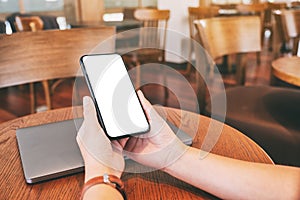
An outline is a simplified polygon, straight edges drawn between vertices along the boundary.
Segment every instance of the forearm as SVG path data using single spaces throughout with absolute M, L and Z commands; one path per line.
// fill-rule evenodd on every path
M 211 153 L 201 160 L 200 155 L 200 149 L 190 148 L 182 157 L 169 167 L 165 169 L 166 172 L 173 176 L 219 197 L 227 199 L 263 199 L 269 199 L 273 198 L 280 199 L 286 198 L 293 199 L 299 198 L 300 194 L 300 170 L 296 168 L 263 164 L 247 162 L 228 158 L 216 155 Z

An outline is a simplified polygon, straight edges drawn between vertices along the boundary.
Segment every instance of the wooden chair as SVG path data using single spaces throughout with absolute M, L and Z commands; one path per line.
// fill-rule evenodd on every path
M 34 32 L 43 30 L 43 22 L 40 17 L 36 16 L 16 16 L 15 21 L 15 26 L 17 31 L 21 32 L 25 31 L 29 31 Z M 51 109 L 50 93 L 49 89 L 49 85 L 48 81 L 44 80 L 42 81 L 42 85 L 44 89 L 46 103 L 47 109 Z M 35 111 L 35 104 L 34 85 L 33 83 L 29 83 L 30 91 L 31 112 L 32 113 L 36 112 Z
M 194 22 L 204 47 L 213 60 L 215 60 L 226 55 L 237 54 L 236 59 L 236 80 L 237 84 L 244 84 L 245 80 L 246 60 L 245 54 L 251 52 L 261 52 L 261 39 L 260 35 L 261 31 L 261 22 L 259 17 L 255 16 L 239 16 L 235 17 L 227 17 L 229 18 L 221 17 L 203 19 Z
M 267 5 L 267 7 L 265 11 L 263 26 L 263 30 L 268 30 L 270 31 L 270 35 L 268 45 L 269 43 L 268 48 L 273 50 L 273 45 L 272 47 L 274 37 L 275 23 L 275 19 L 272 13 L 277 10 L 283 9 L 287 7 L 287 5 L 284 1 L 284 3 L 275 3 L 269 2 L 265 5 Z
M 170 15 L 170 10 L 146 9 L 136 9 L 134 13 L 135 19 L 142 22 L 142 27 L 139 32 L 139 42 L 138 49 L 123 55 L 123 58 L 128 66 L 133 66 L 137 67 L 136 74 L 136 88 L 139 88 L 140 84 L 140 70 L 139 66 L 146 63 L 151 62 L 158 62 L 160 63 L 165 61 L 165 56 L 166 34 L 168 22 Z
M 300 34 L 300 10 L 289 10 L 281 9 L 283 10 L 278 10 L 274 12 L 273 13 L 276 22 L 275 26 L 277 31 L 276 31 L 274 35 L 275 37 L 273 44 L 274 48 L 274 56 L 275 58 L 279 57 L 280 53 L 281 52 L 283 47 L 288 51 L 288 47 L 286 47 L 291 41 L 292 45 L 291 50 L 292 55 L 296 55 L 298 50 L 298 46 Z
M 56 16 L 46 15 L 36 15 L 28 13 L 25 13 L 15 12 L 6 16 L 5 19 L 9 24 L 11 29 L 13 33 L 18 32 L 16 25 L 16 18 L 17 16 L 24 17 L 32 17 L 38 16 L 43 22 L 43 30 L 46 30 L 59 29 L 59 25 L 57 21 L 57 17 Z
M 17 85 L 45 81 L 54 79 L 74 77 L 77 75 L 79 68 L 79 58 L 84 54 L 88 54 L 100 43 L 115 33 L 115 27 L 103 27 L 101 28 L 71 29 L 72 30 L 55 30 L 32 32 L 20 32 L 9 35 L 0 34 L 0 88 L 3 88 Z M 103 53 L 113 52 L 115 44 L 112 42 L 105 48 L 103 48 Z M 30 108 L 32 112 L 35 108 Z
M 16 23 L 16 27 L 18 31 L 30 31 L 34 32 L 43 30 L 44 24 L 42 20 L 39 16 L 30 16 L 26 17 L 16 16 L 15 23 Z
M 202 6 L 198 7 L 188 7 L 188 11 L 189 15 L 188 19 L 189 23 L 190 38 L 194 40 L 195 40 L 197 35 L 195 27 L 193 22 L 196 20 L 207 18 L 215 17 L 219 15 L 219 11 L 220 7 L 216 6 L 211 6 L 207 7 L 205 6 Z M 188 62 L 186 71 L 182 73 L 187 75 L 190 73 L 191 69 L 191 65 L 193 49 L 193 45 L 191 43 L 190 46 L 188 59 Z M 200 43 L 202 43 L 201 40 Z
M 279 57 L 281 54 L 282 53 L 290 52 L 291 51 L 289 47 L 288 48 L 289 38 L 284 17 L 283 18 L 282 11 L 280 10 L 276 10 L 272 13 L 273 15 L 275 20 L 274 29 L 274 38 L 272 42 L 273 50 L 273 54 L 275 59 Z
M 144 49 L 138 52 L 138 59 L 140 62 L 149 60 L 149 54 L 153 59 L 161 62 L 165 62 L 165 52 L 164 52 L 166 41 L 166 34 L 168 22 L 170 15 L 170 10 L 145 9 L 137 9 L 134 13 L 134 17 L 138 20 L 143 22 L 143 27 L 151 29 L 141 29 L 139 41 L 139 45 L 142 49 L 143 47 L 148 48 L 152 49 Z M 157 55 L 154 58 L 153 55 Z
M 236 7 L 239 13 L 249 15 L 256 15 L 260 17 L 261 23 L 261 45 L 263 45 L 265 29 L 264 26 L 265 12 L 267 8 L 267 4 L 263 3 L 256 3 L 252 4 L 238 4 Z M 259 65 L 260 61 L 260 52 L 258 52 L 257 55 L 257 62 Z
M 285 23 L 287 31 L 289 37 L 292 42 L 293 46 L 292 53 L 293 55 L 297 55 L 298 47 L 300 36 L 300 10 L 294 9 L 296 10 L 283 10 L 284 20 L 285 18 Z

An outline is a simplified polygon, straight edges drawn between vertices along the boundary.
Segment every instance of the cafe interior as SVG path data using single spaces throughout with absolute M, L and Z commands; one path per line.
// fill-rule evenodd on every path
M 157 0 L 13 0 L 0 0 L 0 130 L 0 150 L 9 154 L 10 145 L 15 144 L 7 138 L 15 137 L 15 129 L 74 117 L 67 108 L 81 107 L 83 96 L 90 95 L 87 85 L 80 68 L 80 57 L 87 54 L 98 54 L 117 53 L 121 55 L 128 71 L 134 87 L 143 91 L 146 98 L 153 104 L 169 108 L 173 114 L 180 111 L 203 118 L 223 123 L 249 142 L 245 144 L 232 136 L 232 141 L 228 139 L 227 144 L 236 142 L 236 150 L 248 143 L 255 145 L 257 152 L 251 148 L 244 150 L 241 157 L 237 156 L 229 149 L 223 151 L 216 148 L 212 150 L 226 156 L 246 160 L 300 167 L 300 52 L 299 48 L 300 28 L 300 0 L 188 0 L 179 1 Z M 189 198 L 204 197 L 209 199 L 213 196 L 174 180 L 159 173 L 164 183 L 158 183 L 153 175 L 147 178 L 141 175 L 136 179 L 141 179 L 149 185 L 164 184 L 166 188 L 189 191 Z M 52 190 L 77 179 L 71 176 L 61 178 L 57 186 L 48 182 L 42 182 L 44 190 Z M 30 191 L 23 180 L 18 184 L 29 195 L 38 195 L 34 188 L 43 187 L 34 185 Z M 201 139 L 194 139 L 192 144 L 201 147 Z M 22 169 L 18 158 L 13 165 Z M 1 163 L 6 163 L 8 158 L 1 157 Z M 62 117 L 55 117 L 56 110 Z M 189 133 L 188 129 L 183 125 L 183 130 Z M 265 154 L 263 160 L 258 154 Z M 131 175 L 126 175 L 128 183 Z M 19 156 L 17 148 L 14 155 Z M 185 116 L 177 113 L 179 118 Z

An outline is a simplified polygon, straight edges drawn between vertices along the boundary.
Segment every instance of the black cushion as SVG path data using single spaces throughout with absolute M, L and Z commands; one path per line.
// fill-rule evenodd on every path
M 6 33 L 6 27 L 5 22 L 0 20 L 0 34 Z
M 300 166 L 300 90 L 296 89 L 262 86 L 239 86 L 226 90 L 227 102 L 227 111 L 225 119 L 225 122 L 231 126 L 234 127 L 252 139 L 257 143 L 268 153 L 275 163 L 296 166 Z M 209 101 L 206 107 L 206 112 L 209 116 L 211 114 Z M 217 119 L 221 114 L 217 111 L 215 114 Z M 218 96 L 212 97 L 218 100 Z
M 40 17 L 42 20 L 44 24 L 44 28 L 45 30 L 52 29 L 59 29 L 59 26 L 56 19 L 58 18 L 55 16 L 40 16 Z

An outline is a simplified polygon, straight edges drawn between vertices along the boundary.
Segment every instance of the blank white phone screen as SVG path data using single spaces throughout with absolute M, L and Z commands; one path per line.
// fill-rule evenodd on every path
M 97 103 L 98 105 L 107 134 L 111 137 L 116 137 L 145 132 L 150 128 L 133 86 L 122 59 L 120 55 L 116 54 L 108 54 L 106 55 L 92 55 L 84 56 L 82 60 Z

